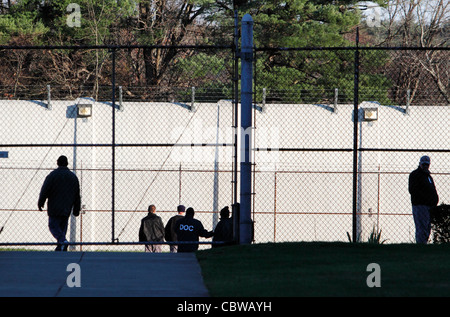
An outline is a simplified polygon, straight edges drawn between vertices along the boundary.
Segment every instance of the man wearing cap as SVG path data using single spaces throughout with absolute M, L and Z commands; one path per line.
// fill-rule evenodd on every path
M 420 159 L 418 168 L 410 173 L 408 187 L 410 195 L 411 195 L 412 209 L 413 216 L 416 229 L 416 243 L 425 244 L 427 243 L 431 231 L 430 214 L 430 208 L 437 206 L 439 199 L 433 179 L 430 174 L 429 168 L 430 164 L 430 158 L 427 156 L 422 156 Z
M 57 160 L 58 168 L 54 170 L 46 177 L 41 189 L 38 202 L 38 207 L 41 212 L 47 199 L 47 211 L 49 219 L 48 227 L 51 233 L 57 241 L 57 246 L 55 251 L 67 251 L 67 244 L 66 235 L 68 224 L 68 219 L 72 212 L 74 216 L 79 216 L 81 202 L 80 195 L 80 188 L 78 179 L 76 175 L 68 169 L 68 160 L 66 156 L 60 156 Z
M 177 221 L 183 218 L 185 213 L 185 206 L 180 204 L 177 208 L 177 215 L 174 216 L 170 218 L 165 227 L 165 237 L 166 241 L 170 242 L 174 242 L 177 241 L 177 235 L 175 231 L 175 226 Z M 170 244 L 170 252 L 173 253 L 177 253 L 178 246 L 174 244 Z

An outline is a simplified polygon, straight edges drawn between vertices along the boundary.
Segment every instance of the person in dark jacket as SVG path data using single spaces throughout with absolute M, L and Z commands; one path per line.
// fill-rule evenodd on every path
M 165 237 L 166 241 L 171 242 L 173 242 L 177 241 L 177 236 L 175 230 L 175 226 L 177 221 L 183 218 L 185 213 L 185 206 L 180 204 L 177 208 L 177 215 L 174 216 L 170 218 L 165 227 Z M 170 252 L 172 253 L 176 253 L 178 249 L 178 245 L 174 244 L 170 244 Z
M 55 251 L 67 251 L 67 243 L 66 236 L 68 224 L 68 220 L 71 213 L 75 216 L 79 215 L 81 203 L 79 182 L 77 176 L 68 169 L 68 160 L 66 156 L 60 156 L 57 160 L 58 168 L 54 170 L 46 177 L 41 189 L 38 202 L 38 207 L 41 212 L 47 199 L 47 211 L 49 219 L 48 227 L 51 233 L 57 241 L 57 246 Z
M 150 205 L 148 208 L 148 215 L 142 219 L 139 231 L 139 242 L 164 242 L 164 226 L 162 221 L 160 217 L 156 215 L 156 209 L 155 205 Z M 161 252 L 161 244 L 148 244 L 144 247 L 146 252 Z
M 176 222 L 175 231 L 179 242 L 199 242 L 199 237 L 210 238 L 215 234 L 211 231 L 209 232 L 205 230 L 201 222 L 193 217 L 195 213 L 193 208 L 189 207 L 186 211 L 185 217 L 181 219 Z M 178 252 L 195 252 L 198 248 L 198 244 L 194 243 L 182 243 L 178 245 Z
M 230 216 L 229 206 L 225 206 L 220 212 L 220 220 L 215 228 L 214 233 L 213 242 L 225 242 L 222 244 L 213 244 L 212 247 L 218 247 L 233 244 L 233 220 Z
M 430 164 L 430 158 L 427 156 L 422 156 L 420 159 L 418 168 L 410 173 L 408 186 L 409 192 L 411 196 L 412 210 L 414 220 L 416 229 L 416 243 L 427 244 L 429 236 L 431 232 L 430 215 L 430 208 L 437 206 L 439 200 L 434 181 L 430 174 L 429 168 Z

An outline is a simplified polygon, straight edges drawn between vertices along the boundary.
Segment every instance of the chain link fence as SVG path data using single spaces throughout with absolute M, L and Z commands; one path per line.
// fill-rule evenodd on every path
M 153 203 L 164 224 L 174 215 L 179 204 L 192 206 L 207 230 L 212 230 L 219 220 L 218 212 L 222 207 L 231 205 L 233 198 L 235 141 L 233 137 L 234 116 L 233 89 L 233 50 L 229 47 L 167 47 L 84 48 L 84 50 L 63 48 L 5 49 L 0 64 L 8 70 L 21 68 L 22 74 L 16 78 L 3 78 L 1 85 L 1 149 L 3 156 L 1 163 L 1 225 L 0 242 L 8 244 L 33 244 L 37 248 L 52 249 L 53 238 L 47 228 L 47 214 L 37 210 L 37 198 L 46 175 L 56 168 L 56 160 L 61 154 L 69 157 L 69 168 L 79 177 L 82 200 L 81 216 L 69 220 L 68 241 L 81 244 L 75 247 L 84 250 L 96 250 L 109 248 L 108 244 L 118 244 L 120 249 L 144 250 L 144 246 L 137 244 L 140 220 L 147 215 L 147 207 Z M 163 56 L 169 52 L 174 56 L 166 65 L 157 64 L 154 55 Z M 89 108 L 89 114 L 79 112 L 82 107 Z M 169 251 L 168 245 L 164 245 L 162 250 Z
M 144 251 L 144 246 L 137 243 L 140 221 L 147 213 L 147 206 L 154 204 L 165 225 L 180 203 L 193 208 L 207 230 L 212 230 L 220 219 L 217 211 L 238 201 L 238 156 L 235 129 L 239 124 L 239 93 L 236 55 L 233 46 L 186 46 L 180 47 L 118 46 L 114 47 L 49 47 L 43 48 L 3 47 L 0 53 L 0 69 L 5 75 L 0 80 L 0 175 L 2 184 L 0 196 L 0 242 L 4 245 L 51 250 L 55 241 L 48 230 L 47 215 L 37 210 L 37 199 L 45 176 L 56 167 L 56 160 L 61 154 L 69 157 L 69 167 L 79 177 L 82 195 L 82 211 L 79 217 L 70 219 L 68 235 L 76 250 L 97 250 L 112 249 Z M 255 48 L 254 61 L 253 151 L 254 155 L 252 212 L 255 242 L 312 241 L 348 241 L 347 234 L 356 231 L 359 241 L 365 241 L 373 230 L 382 230 L 382 239 L 390 243 L 414 242 L 414 226 L 407 183 L 409 173 L 417 167 L 420 156 L 426 154 L 431 157 L 431 167 L 441 202 L 448 202 L 450 195 L 450 157 L 448 49 L 381 49 L 377 48 L 283 49 Z M 91 109 L 91 115 L 79 115 L 78 110 L 84 105 Z M 209 248 L 207 239 L 199 248 Z
M 255 68 L 255 96 L 254 122 L 255 130 L 254 147 L 255 151 L 253 216 L 255 221 L 256 241 L 346 241 L 350 240 L 367 241 L 373 232 L 381 234 L 381 240 L 391 243 L 415 243 L 415 230 L 408 187 L 409 173 L 418 167 L 420 157 L 428 154 L 431 158 L 431 169 L 442 204 L 450 201 L 450 131 L 447 122 L 450 117 L 449 49 L 342 48 L 306 49 L 256 49 Z M 274 66 L 283 80 L 274 75 Z

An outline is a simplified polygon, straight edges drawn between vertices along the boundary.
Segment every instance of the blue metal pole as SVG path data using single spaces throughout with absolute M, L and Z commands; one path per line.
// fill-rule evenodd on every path
M 115 235 L 115 132 L 116 128 L 115 117 L 115 88 L 116 80 L 115 75 L 116 51 L 113 47 L 111 56 L 112 60 L 112 117 L 112 166 L 111 170 L 112 180 L 112 187 L 111 210 L 112 217 L 111 221 L 112 225 L 111 230 L 112 237 L 111 238 L 113 244 L 116 240 Z
M 252 140 L 252 99 L 253 93 L 252 88 L 253 70 L 252 72 L 253 62 L 253 18 L 247 13 L 242 19 L 241 56 L 241 141 L 240 183 L 240 244 L 250 244 L 252 240 L 253 223 L 251 217 L 251 177 L 252 155 L 251 148 Z
M 353 153 L 353 189 L 352 228 L 352 238 L 354 243 L 358 242 L 357 227 L 357 222 L 358 186 L 358 132 L 359 110 L 359 44 L 359 27 L 357 27 L 356 32 L 356 48 L 355 52 L 354 73 L 354 111 L 353 109 L 354 117 L 354 130 Z

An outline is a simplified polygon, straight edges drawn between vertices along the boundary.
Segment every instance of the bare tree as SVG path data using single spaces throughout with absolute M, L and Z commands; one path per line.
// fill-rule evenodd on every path
M 205 10 L 206 6 L 191 0 L 154 0 L 156 1 L 141 0 L 139 3 L 139 9 L 138 26 L 140 34 L 140 42 L 144 44 L 173 46 L 182 44 L 188 29 Z M 177 53 L 176 48 L 157 49 L 143 48 L 143 56 L 145 72 L 145 79 L 147 85 L 155 86 L 159 84 L 166 70 Z
M 385 42 L 389 44 L 400 44 L 406 47 L 410 46 L 426 48 L 436 48 L 448 46 L 450 35 L 445 31 L 450 21 L 450 2 L 443 0 L 392 0 L 387 12 L 389 16 L 388 23 L 387 36 Z M 450 95 L 449 86 L 450 82 L 448 61 L 449 57 L 448 51 L 431 49 L 424 51 L 405 51 L 395 56 L 395 60 L 393 64 L 398 68 L 397 82 L 397 89 L 410 90 L 411 102 L 418 94 L 418 90 L 430 90 L 430 84 L 425 81 L 431 78 L 436 88 L 447 104 L 450 103 Z

